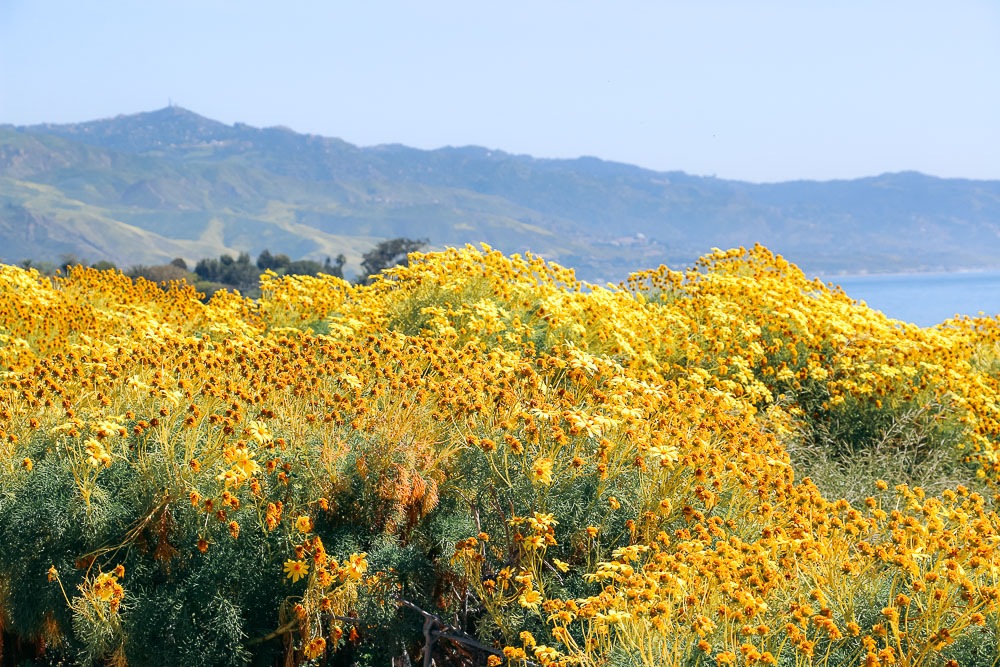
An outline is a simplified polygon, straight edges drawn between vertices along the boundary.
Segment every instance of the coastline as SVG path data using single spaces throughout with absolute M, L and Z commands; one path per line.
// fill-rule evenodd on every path
M 907 271 L 848 273 L 818 275 L 814 277 L 824 282 L 835 282 L 841 279 L 887 278 L 937 277 L 968 276 L 972 274 L 988 275 L 993 274 L 1000 276 L 1000 267 L 994 268 L 983 268 L 923 271 L 919 270 Z
M 1000 269 L 939 272 L 919 272 L 872 274 L 854 274 L 820 278 L 825 284 L 840 287 L 848 297 L 892 318 L 922 326 L 932 326 L 953 317 L 966 315 L 974 317 L 980 314 L 992 317 L 1000 312 Z

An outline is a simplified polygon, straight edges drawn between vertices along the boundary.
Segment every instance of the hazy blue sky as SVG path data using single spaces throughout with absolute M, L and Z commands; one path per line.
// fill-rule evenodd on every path
M 847 178 L 908 169 L 944 176 L 1000 179 L 1000 1 L 715 1 L 667 2 L 514 0 L 441 2 L 188 0 L 104 0 L 98 1 L 0 0 L 0 122 L 21 124 L 77 121 L 160 108 L 169 101 L 224 122 L 287 126 L 364 145 L 397 142 L 424 148 L 471 144 L 546 157 L 596 156 L 655 168 L 759 181 L 801 178 Z

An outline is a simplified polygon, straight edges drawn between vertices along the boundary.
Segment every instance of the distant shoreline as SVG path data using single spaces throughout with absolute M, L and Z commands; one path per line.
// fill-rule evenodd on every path
M 882 272 L 848 273 L 819 275 L 814 276 L 824 282 L 834 282 L 841 279 L 884 278 L 922 276 L 928 277 L 937 276 L 950 276 L 976 274 L 989 274 L 993 273 L 1000 274 L 1000 266 L 995 268 L 942 270 L 932 271 L 922 271 L 918 270 L 908 271 Z

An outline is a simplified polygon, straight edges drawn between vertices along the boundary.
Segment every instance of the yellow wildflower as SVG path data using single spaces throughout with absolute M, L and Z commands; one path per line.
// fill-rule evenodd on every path
M 309 568 L 308 564 L 303 560 L 287 560 L 284 566 L 284 570 L 287 578 L 291 578 L 294 584 L 300 579 L 307 575 Z
M 534 461 L 531 467 L 530 474 L 531 478 L 534 483 L 545 485 L 550 485 L 553 481 L 552 477 L 553 463 L 552 459 L 545 457 L 540 457 Z

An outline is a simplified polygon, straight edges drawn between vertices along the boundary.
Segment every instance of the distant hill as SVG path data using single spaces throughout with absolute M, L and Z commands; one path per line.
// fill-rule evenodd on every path
M 190 260 L 227 252 L 270 250 L 315 259 L 345 253 L 348 270 L 356 269 L 362 253 L 380 239 L 397 236 L 428 237 L 436 247 L 484 241 L 505 252 L 531 251 L 577 269 L 582 278 L 594 281 L 618 280 L 635 268 L 687 264 L 711 248 L 763 243 L 813 273 L 1000 268 L 1000 181 L 941 179 L 910 172 L 843 181 L 755 184 L 652 170 L 591 158 L 550 160 L 473 147 L 420 150 L 398 145 L 358 147 L 338 139 L 296 133 L 288 129 L 227 125 L 175 106 L 156 111 L 67 125 L 0 126 L 0 259 L 52 259 L 68 251 L 91 260 L 108 259 L 123 264 L 164 262 L 178 255 Z

